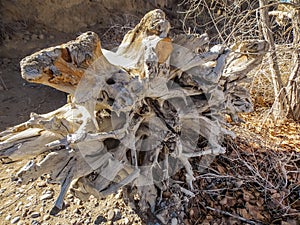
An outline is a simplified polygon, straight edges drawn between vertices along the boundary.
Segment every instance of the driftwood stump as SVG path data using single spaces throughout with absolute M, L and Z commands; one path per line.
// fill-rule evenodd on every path
M 61 108 L 47 114 L 39 115 L 32 113 L 30 121 L 7 129 L 0 134 L 0 158 L 14 161 L 26 159 L 42 154 L 46 155 L 41 162 L 29 161 L 16 175 L 25 183 L 45 173 L 50 174 L 52 181 L 61 183 L 61 190 L 51 214 L 54 214 L 62 209 L 63 199 L 69 189 L 79 198 L 86 199 L 91 195 L 102 198 L 124 187 L 124 192 L 130 190 L 127 195 L 133 202 L 133 195 L 139 195 L 139 207 L 143 210 L 151 209 L 154 213 L 159 194 L 177 181 L 171 178 L 179 169 L 184 168 L 189 189 L 180 188 L 185 194 L 193 195 L 193 166 L 190 162 L 191 158 L 225 153 L 225 148 L 221 146 L 223 136 L 233 134 L 226 129 L 225 114 L 230 115 L 233 121 L 239 122 L 238 113 L 252 111 L 252 105 L 249 94 L 242 84 L 247 81 L 247 73 L 260 63 L 267 47 L 265 42 L 257 40 L 242 41 L 229 48 L 219 45 L 209 48 L 209 40 L 206 34 L 200 35 L 180 35 L 172 39 L 168 35 L 170 25 L 162 10 L 153 10 L 145 15 L 139 24 L 125 35 L 124 39 L 116 52 L 101 49 L 99 37 L 93 32 L 84 33 L 75 40 L 62 45 L 42 50 L 21 60 L 22 77 L 28 81 L 44 84 L 70 94 L 69 102 Z

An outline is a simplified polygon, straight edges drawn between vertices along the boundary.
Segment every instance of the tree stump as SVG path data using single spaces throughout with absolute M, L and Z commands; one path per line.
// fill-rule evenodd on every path
M 251 112 L 252 105 L 248 91 L 241 85 L 247 81 L 247 73 L 260 63 L 268 46 L 265 41 L 253 40 L 236 43 L 230 48 L 218 45 L 209 48 L 209 39 L 206 34 L 200 35 L 180 35 L 172 39 L 168 35 L 170 25 L 162 10 L 153 10 L 145 15 L 139 24 L 125 35 L 124 39 L 115 53 L 101 48 L 100 40 L 96 33 L 90 31 L 81 35 L 75 40 L 62 45 L 42 50 L 23 59 L 20 64 L 22 77 L 30 82 L 41 83 L 70 94 L 69 102 L 55 111 L 40 115 L 32 113 L 29 121 L 0 132 L 0 158 L 13 161 L 28 159 L 44 153 L 44 159 L 38 163 L 31 159 L 16 175 L 25 183 L 45 173 L 50 174 L 52 180 L 60 183 L 61 191 L 52 210 L 52 215 L 62 209 L 63 199 L 68 190 L 81 199 L 87 199 L 91 195 L 102 198 L 124 187 L 124 192 L 129 190 L 128 196 L 139 195 L 139 208 L 143 210 L 151 209 L 153 213 L 160 193 L 176 182 L 172 177 L 179 169 L 183 168 L 189 189 L 180 188 L 186 194 L 193 194 L 193 166 L 189 159 L 208 155 L 212 156 L 225 153 L 226 149 L 221 144 L 225 135 L 235 135 L 227 130 L 225 116 L 230 115 L 233 121 L 239 122 L 238 112 Z M 130 196 L 129 201 L 135 201 Z

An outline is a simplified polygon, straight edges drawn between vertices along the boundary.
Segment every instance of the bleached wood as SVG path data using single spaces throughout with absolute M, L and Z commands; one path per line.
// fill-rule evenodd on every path
M 206 34 L 198 36 L 188 35 L 180 35 L 171 40 L 168 35 L 170 27 L 163 11 L 155 10 L 148 13 L 134 29 L 126 34 L 116 53 L 101 49 L 100 40 L 94 32 L 83 33 L 75 40 L 59 46 L 43 50 L 25 58 L 21 62 L 22 77 L 31 82 L 41 83 L 71 94 L 69 103 L 55 111 L 42 115 L 32 114 L 30 120 L 0 133 L 0 157 L 15 160 L 28 159 L 46 152 L 46 157 L 40 162 L 31 161 L 18 172 L 17 176 L 25 182 L 36 178 L 45 173 L 50 173 L 51 181 L 60 183 L 61 190 L 51 213 L 54 214 L 61 210 L 64 196 L 69 189 L 78 197 L 86 200 L 91 195 L 101 198 L 127 186 L 131 187 L 132 193 L 124 193 L 124 196 L 140 195 L 139 207 L 145 211 L 149 206 L 154 211 L 159 188 L 163 192 L 167 187 L 170 176 L 174 175 L 181 167 L 185 168 L 186 181 L 191 190 L 181 189 L 192 197 L 194 174 L 190 158 L 211 155 L 223 154 L 226 150 L 222 145 L 222 139 L 227 135 L 235 136 L 225 128 L 224 114 L 228 114 L 238 122 L 238 113 L 252 110 L 252 105 L 247 91 L 239 85 L 246 81 L 247 73 L 260 62 L 268 45 L 264 42 L 255 40 L 238 43 L 231 50 L 219 44 L 208 49 L 209 40 Z

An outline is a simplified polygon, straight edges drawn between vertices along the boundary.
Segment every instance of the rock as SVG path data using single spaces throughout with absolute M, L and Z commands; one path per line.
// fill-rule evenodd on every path
M 122 191 L 119 190 L 117 194 L 114 196 L 116 200 L 117 199 L 121 199 L 122 197 Z
M 109 210 L 107 214 L 107 218 L 109 221 L 113 220 L 115 214 L 114 210 Z
M 22 213 L 22 218 L 23 218 L 27 217 L 29 209 L 27 208 L 23 210 Z
M 190 209 L 189 214 L 190 218 L 192 218 L 193 217 L 195 213 L 193 209 Z
M 33 202 L 30 202 L 25 205 L 23 206 L 26 208 L 27 208 L 31 207 L 32 203 Z
M 43 40 L 45 36 L 43 35 L 45 34 L 41 34 L 37 37 L 39 37 L 39 39 Z
M 171 225 L 177 225 L 178 223 L 178 222 L 177 218 L 172 218 L 171 223 Z
M 164 191 L 166 192 L 163 192 L 163 197 L 166 198 L 170 198 L 171 194 L 172 193 L 168 191 Z
M 50 215 L 48 214 L 47 214 L 43 216 L 43 221 L 45 221 L 49 219 L 50 219 Z
M 16 211 L 18 211 L 22 209 L 21 205 L 24 203 L 20 202 L 19 202 L 16 207 L 15 210 Z
M 38 212 L 34 212 L 32 213 L 31 214 L 31 218 L 35 218 L 40 217 L 40 213 Z
M 12 216 L 10 214 L 6 216 L 5 219 L 6 221 L 10 220 Z
M 113 219 L 113 222 L 120 220 L 122 217 L 122 215 L 119 209 L 118 209 L 116 210 L 115 211 L 115 215 Z
M 129 223 L 129 220 L 126 216 L 124 219 L 124 223 L 125 225 Z
M 99 216 L 98 216 L 94 222 L 95 225 L 96 225 L 107 222 L 107 219 L 101 215 Z
M 41 181 L 37 183 L 37 186 L 40 187 L 46 187 L 47 185 L 48 184 L 44 181 Z
M 36 34 L 32 34 L 31 37 L 32 40 L 36 40 L 38 37 L 38 35 Z
M 53 197 L 53 193 L 47 193 L 43 195 L 40 197 L 40 200 L 46 200 L 54 198 Z
M 76 198 L 75 200 L 74 198 L 74 203 L 77 205 L 82 205 L 82 201 L 78 198 Z
M 66 208 L 70 207 L 70 201 L 64 201 L 64 207 Z
M 222 205 L 226 205 L 227 203 L 227 198 L 226 197 L 224 198 L 219 202 L 221 206 Z
M 20 217 L 18 216 L 16 217 L 15 217 L 11 220 L 11 224 L 13 224 L 17 223 L 20 219 Z
M 31 223 L 31 225 L 40 225 L 40 222 L 36 220 L 32 220 Z

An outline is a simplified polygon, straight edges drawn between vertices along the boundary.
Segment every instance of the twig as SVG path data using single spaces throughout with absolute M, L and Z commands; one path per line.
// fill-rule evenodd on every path
M 248 220 L 240 216 L 235 215 L 225 211 L 209 207 L 210 206 L 206 206 L 206 208 L 212 211 L 214 211 L 220 214 L 232 217 L 244 222 L 250 224 L 255 225 L 260 224 L 253 221 L 249 220 Z
M 4 81 L 0 75 L 0 79 L 3 89 L 4 90 L 8 90 L 8 89 Z

